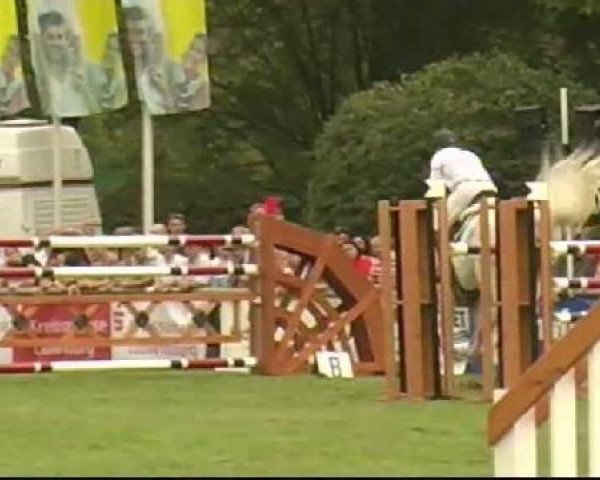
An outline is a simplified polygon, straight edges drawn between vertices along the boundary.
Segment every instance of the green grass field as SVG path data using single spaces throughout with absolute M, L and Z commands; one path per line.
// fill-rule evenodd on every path
M 492 474 L 491 456 L 485 442 L 485 427 L 488 405 L 463 401 L 438 401 L 419 404 L 382 402 L 382 379 L 328 380 L 311 376 L 284 378 L 180 372 L 131 372 L 67 373 L 32 376 L 1 377 L 0 476 L 93 476 L 259 476 L 321 475 L 327 476 L 487 476 Z

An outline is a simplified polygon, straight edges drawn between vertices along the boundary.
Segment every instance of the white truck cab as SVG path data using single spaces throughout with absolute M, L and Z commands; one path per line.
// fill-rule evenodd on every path
M 42 120 L 20 119 L 0 122 L 0 236 L 4 238 L 43 235 L 54 228 L 54 201 L 52 185 L 53 178 L 54 138 L 54 125 Z M 85 223 L 101 224 L 101 220 L 98 202 L 93 180 L 93 167 L 87 150 L 75 129 L 69 126 L 61 125 L 60 148 L 62 181 L 61 227 L 79 227 Z

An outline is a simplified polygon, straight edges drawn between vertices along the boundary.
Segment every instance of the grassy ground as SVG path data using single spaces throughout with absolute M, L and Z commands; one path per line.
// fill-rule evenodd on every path
M 0 416 L 0 475 L 91 476 L 259 476 L 321 475 L 326 476 L 491 476 L 491 458 L 485 442 L 487 405 L 473 402 L 441 401 L 413 404 L 400 403 L 390 404 L 381 401 L 382 379 L 327 380 L 314 377 L 278 378 L 235 375 L 216 375 L 187 372 L 147 372 L 69 373 L 29 376 L 1 377 Z

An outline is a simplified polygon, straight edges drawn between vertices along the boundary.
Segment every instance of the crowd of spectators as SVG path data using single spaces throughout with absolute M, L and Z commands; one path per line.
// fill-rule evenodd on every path
M 381 259 L 380 240 L 378 236 L 367 238 L 360 236 L 352 236 L 348 230 L 342 227 L 336 227 L 334 234 L 339 245 L 341 245 L 344 251 L 352 260 L 356 270 L 374 284 L 379 285 L 381 278 Z
M 200 266 L 205 267 L 226 266 L 232 262 L 237 264 L 248 263 L 249 250 L 227 247 L 208 248 L 192 246 L 180 247 L 172 246 L 141 248 L 104 248 L 54 249 L 42 248 L 38 249 L 6 248 L 0 249 L 0 266 L 7 267 L 39 266 L 44 267 L 77 266 L 167 266 L 171 267 Z M 122 290 L 169 291 L 184 291 L 204 286 L 221 287 L 235 286 L 245 280 L 224 275 L 190 277 L 186 276 L 169 276 L 153 278 L 142 278 L 62 279 L 43 278 L 37 279 L 3 279 L 0 284 L 4 288 L 32 289 L 54 292 L 117 291 Z M 185 215 L 174 213 L 169 215 L 164 223 L 152 225 L 151 234 L 183 235 L 187 233 Z M 100 225 L 89 221 L 77 228 L 62 229 L 48 232 L 49 235 L 101 235 Z M 131 226 L 123 226 L 114 228 L 113 235 L 133 235 L 141 233 L 139 229 Z M 250 229 L 245 225 L 235 225 L 230 233 L 234 235 L 249 233 Z
M 192 266 L 208 267 L 227 266 L 232 262 L 236 264 L 253 263 L 252 252 L 247 248 L 218 247 L 218 248 L 164 246 L 160 247 L 114 249 L 110 248 L 54 249 L 41 248 L 36 250 L 20 248 L 0 248 L 0 267 L 40 266 L 45 267 L 74 266 L 159 266 L 179 267 Z M 171 291 L 188 291 L 195 288 L 244 286 L 248 279 L 243 277 L 233 277 L 226 275 L 207 276 L 171 276 L 152 278 L 54 279 L 50 278 L 28 279 L 0 279 L 0 288 L 42 291 L 50 293 L 62 293 L 109 292 L 135 290 L 166 292 Z M 336 228 L 334 232 L 336 240 L 352 261 L 357 271 L 375 284 L 379 283 L 381 272 L 379 253 L 379 240 L 377 236 L 366 238 L 359 236 L 352 237 L 345 228 Z M 231 235 L 240 235 L 252 232 L 252 222 L 261 214 L 271 215 L 283 219 L 283 213 L 278 202 L 269 197 L 266 201 L 251 206 L 246 224 L 235 225 L 231 230 Z M 156 224 L 151 228 L 150 234 L 182 235 L 188 233 L 184 214 L 172 213 L 167 216 L 164 223 Z M 276 261 L 283 273 L 293 274 L 301 268 L 301 257 L 277 250 Z M 47 233 L 59 235 L 101 235 L 101 225 L 89 220 L 77 228 L 61 229 Z M 123 226 L 114 228 L 113 235 L 130 235 L 141 234 L 141 230 L 131 226 Z

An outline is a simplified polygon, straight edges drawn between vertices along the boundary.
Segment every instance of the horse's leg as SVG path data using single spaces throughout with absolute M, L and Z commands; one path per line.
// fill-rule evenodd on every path
M 470 339 L 469 350 L 469 355 L 466 368 L 464 373 L 479 375 L 482 373 L 481 338 L 481 330 L 479 320 L 479 297 L 476 299 L 469 302 L 468 307 Z
M 573 255 L 567 255 L 566 261 L 567 261 L 566 267 L 567 271 L 566 276 L 570 278 L 574 277 L 575 273 L 575 262 L 574 264 L 575 259 Z M 566 226 L 568 227 L 564 227 L 561 240 L 573 240 L 573 228 Z

